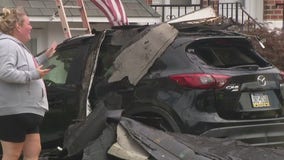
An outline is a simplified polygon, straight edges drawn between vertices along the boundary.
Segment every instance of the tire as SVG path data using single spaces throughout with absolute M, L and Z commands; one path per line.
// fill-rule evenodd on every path
M 134 107 L 129 108 L 124 111 L 124 115 L 127 117 L 131 118 L 149 126 L 165 131 L 182 133 L 181 126 L 181 122 L 178 117 L 174 115 L 174 113 L 169 111 L 169 109 L 167 110 L 162 107 L 146 104 L 148 105 L 138 104 L 140 105 L 135 104 Z

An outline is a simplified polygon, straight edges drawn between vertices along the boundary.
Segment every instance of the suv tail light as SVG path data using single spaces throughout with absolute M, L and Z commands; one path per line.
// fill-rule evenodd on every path
M 227 82 L 231 77 L 226 75 L 214 74 L 205 74 L 201 73 L 201 74 L 196 73 L 194 74 L 185 74 L 173 75 L 169 77 L 169 78 L 173 80 L 177 83 L 182 86 L 193 88 L 203 89 L 218 88 L 222 88 Z

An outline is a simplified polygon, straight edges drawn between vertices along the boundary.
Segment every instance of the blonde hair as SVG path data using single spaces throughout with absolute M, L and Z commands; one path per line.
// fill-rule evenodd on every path
M 25 9 L 24 11 L 23 7 L 18 7 L 14 8 L 10 8 L 12 9 L 7 8 L 3 8 L 2 11 L 2 13 L 0 13 L 0 32 L 7 34 L 12 34 L 12 32 L 16 26 L 16 24 L 21 25 L 22 25 L 24 20 L 23 18 L 26 14 Z

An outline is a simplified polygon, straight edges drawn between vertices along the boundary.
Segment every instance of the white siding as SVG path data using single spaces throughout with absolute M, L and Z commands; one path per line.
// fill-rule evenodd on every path
M 264 4 L 263 0 L 246 0 L 245 3 L 245 8 L 248 13 L 255 19 L 259 22 L 263 22 L 263 13 L 264 9 L 263 2 Z

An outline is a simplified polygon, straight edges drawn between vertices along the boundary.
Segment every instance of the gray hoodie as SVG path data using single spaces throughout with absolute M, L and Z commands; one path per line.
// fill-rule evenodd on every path
M 15 38 L 9 35 L 4 34 L 0 33 L 0 115 L 7 115 L 23 113 L 32 113 L 37 114 L 43 116 L 48 109 L 48 105 L 46 93 L 46 89 L 44 83 L 36 69 L 36 61 L 39 65 L 48 60 L 47 55 L 43 54 L 35 59 L 25 45 Z

